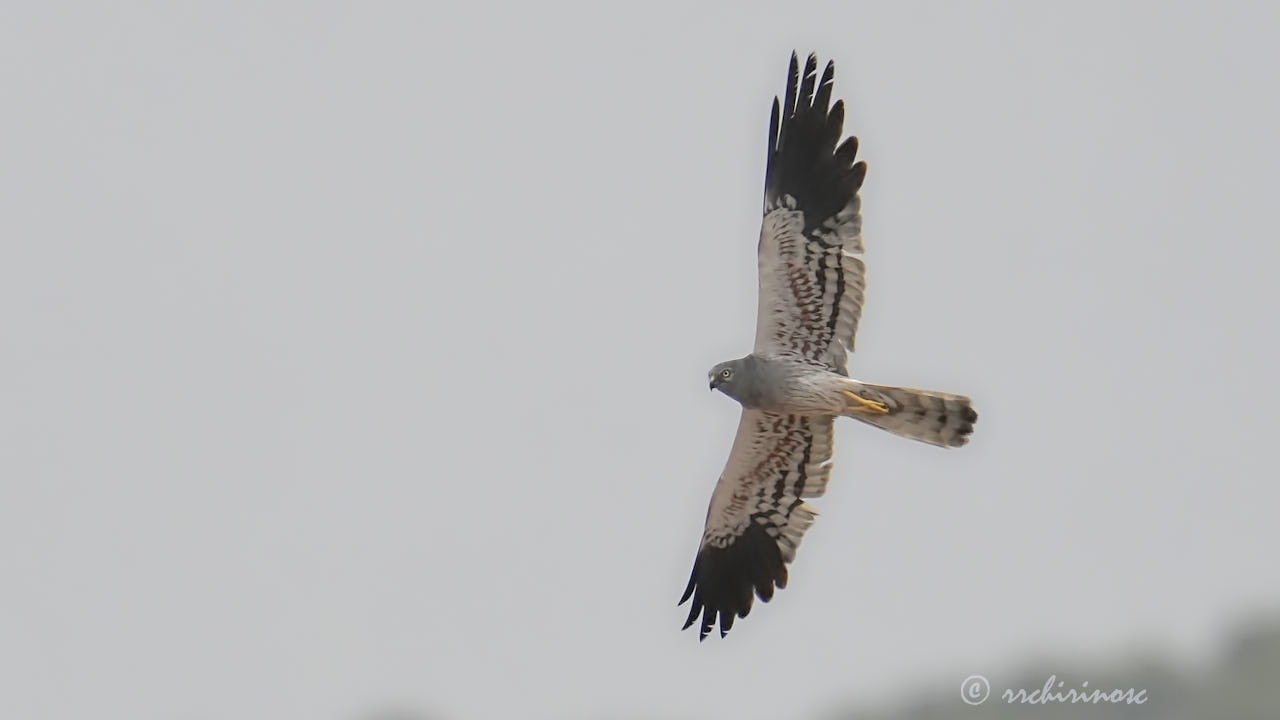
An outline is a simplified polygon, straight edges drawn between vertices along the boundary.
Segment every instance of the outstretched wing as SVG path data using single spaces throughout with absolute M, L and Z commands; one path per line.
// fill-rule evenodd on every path
M 834 418 L 784 415 L 746 408 L 742 415 L 730 456 L 712 496 L 701 543 L 687 588 L 679 604 L 693 599 L 685 630 L 701 616 L 700 639 L 704 639 L 718 621 L 722 638 L 731 629 L 735 618 L 748 615 L 755 595 L 767 603 L 776 588 L 786 587 L 787 568 L 806 529 L 811 525 L 816 514 L 801 499 L 823 495 L 830 475 Z
M 792 55 L 785 98 L 781 106 L 775 97 L 771 116 L 763 220 L 758 250 L 759 274 L 759 300 L 755 353 L 796 357 L 847 375 L 847 354 L 852 351 L 862 307 L 865 269 L 862 261 L 853 255 L 862 253 L 859 191 L 867 170 L 864 162 L 854 162 L 858 143 L 854 136 L 839 144 L 845 112 L 841 100 L 829 109 L 835 65 L 828 63 L 815 89 L 817 58 L 810 54 L 801 76 L 796 56 Z

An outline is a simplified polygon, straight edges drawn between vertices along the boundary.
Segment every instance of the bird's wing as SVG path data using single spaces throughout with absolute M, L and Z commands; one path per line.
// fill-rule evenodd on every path
M 866 172 L 865 162 L 854 162 L 858 142 L 854 136 L 839 144 L 845 112 L 842 100 L 829 108 L 835 66 L 829 62 L 815 88 L 816 57 L 810 54 L 801 76 L 795 54 L 792 55 L 785 98 L 781 106 L 775 97 L 771 117 L 763 219 L 758 249 L 759 297 L 755 353 L 788 356 L 812 362 L 846 375 L 847 353 L 852 352 L 863 301 L 865 267 L 855 255 L 862 253 L 859 191 Z
M 726 467 L 712 495 L 701 544 L 681 604 L 693 598 L 685 628 L 690 627 L 701 614 L 700 639 L 704 639 L 718 621 L 722 638 L 733 625 L 735 617 L 747 616 L 755 595 L 767 603 L 776 587 L 786 587 L 787 566 L 816 513 L 801 500 L 822 495 L 829 479 L 832 453 L 833 418 L 777 414 L 745 408 Z

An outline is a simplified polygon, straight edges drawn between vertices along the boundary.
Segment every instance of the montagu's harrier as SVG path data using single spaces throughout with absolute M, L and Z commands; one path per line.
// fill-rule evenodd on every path
M 754 596 L 765 602 L 787 582 L 787 566 L 816 514 L 802 499 L 823 495 L 830 475 L 834 418 L 846 416 L 909 438 L 947 448 L 965 444 L 977 418 L 966 396 L 863 383 L 848 377 L 847 366 L 861 312 L 865 287 L 859 191 L 866 173 L 866 163 L 854 161 L 859 142 L 852 136 L 840 142 L 845 109 L 841 100 L 830 104 L 835 66 L 829 62 L 818 81 L 816 57 L 810 54 L 802 72 L 793 53 L 783 102 L 774 101 L 770 123 L 762 228 L 758 244 L 759 298 L 755 347 L 750 355 L 716 365 L 709 373 L 710 385 L 742 404 L 743 411 L 731 454 L 712 496 L 698 553 L 682 603 L 693 599 L 685 629 L 700 619 L 700 639 L 718 624 L 722 636 L 751 609 Z

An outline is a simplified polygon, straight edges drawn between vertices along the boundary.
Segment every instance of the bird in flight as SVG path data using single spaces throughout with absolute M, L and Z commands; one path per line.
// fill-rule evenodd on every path
M 774 98 L 770 123 L 762 226 L 758 246 L 759 286 L 757 326 L 753 351 L 744 357 L 720 363 L 709 371 L 709 385 L 741 403 L 743 410 L 730 456 L 713 492 L 700 545 L 681 605 L 692 599 L 685 630 L 700 620 L 699 635 L 703 640 L 717 624 L 722 637 L 750 611 L 755 596 L 765 603 L 788 582 L 787 566 L 816 513 L 802 500 L 823 495 L 831 473 L 834 418 L 847 416 L 901 436 L 943 447 L 958 447 L 967 441 L 977 417 L 967 396 L 871 384 L 849 378 L 847 367 L 861 313 L 865 285 L 859 192 L 868 167 L 855 159 L 859 141 L 853 136 L 840 142 L 845 111 L 842 100 L 831 104 L 834 64 L 829 62 L 818 80 L 816 55 L 809 55 L 802 72 L 793 52 L 783 103 Z

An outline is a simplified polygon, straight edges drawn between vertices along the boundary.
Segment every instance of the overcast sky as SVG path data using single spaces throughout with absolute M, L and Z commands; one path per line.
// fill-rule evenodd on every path
M 922 683 L 951 683 L 1047 653 L 1102 655 L 1137 647 L 1198 657 L 1239 617 L 1280 607 L 1276 471 L 1277 351 L 1278 11 L 1261 3 L 858 3 L 531 9 L 412 3 L 143 5 L 4 2 L 0 24 L 0 717 L 33 719 L 346 720 L 393 706 L 448 718 L 806 717 L 852 701 L 889 701 Z M 864 380 L 971 394 L 981 417 L 970 446 L 947 452 L 847 422 L 839 425 L 834 476 L 783 590 L 720 641 L 680 632 L 684 590 L 710 495 L 737 426 L 738 406 L 705 388 L 708 367 L 749 351 L 755 326 L 755 260 L 768 114 L 793 48 L 837 61 L 836 89 L 870 168 L 863 195 L 869 288 L 852 373 Z

